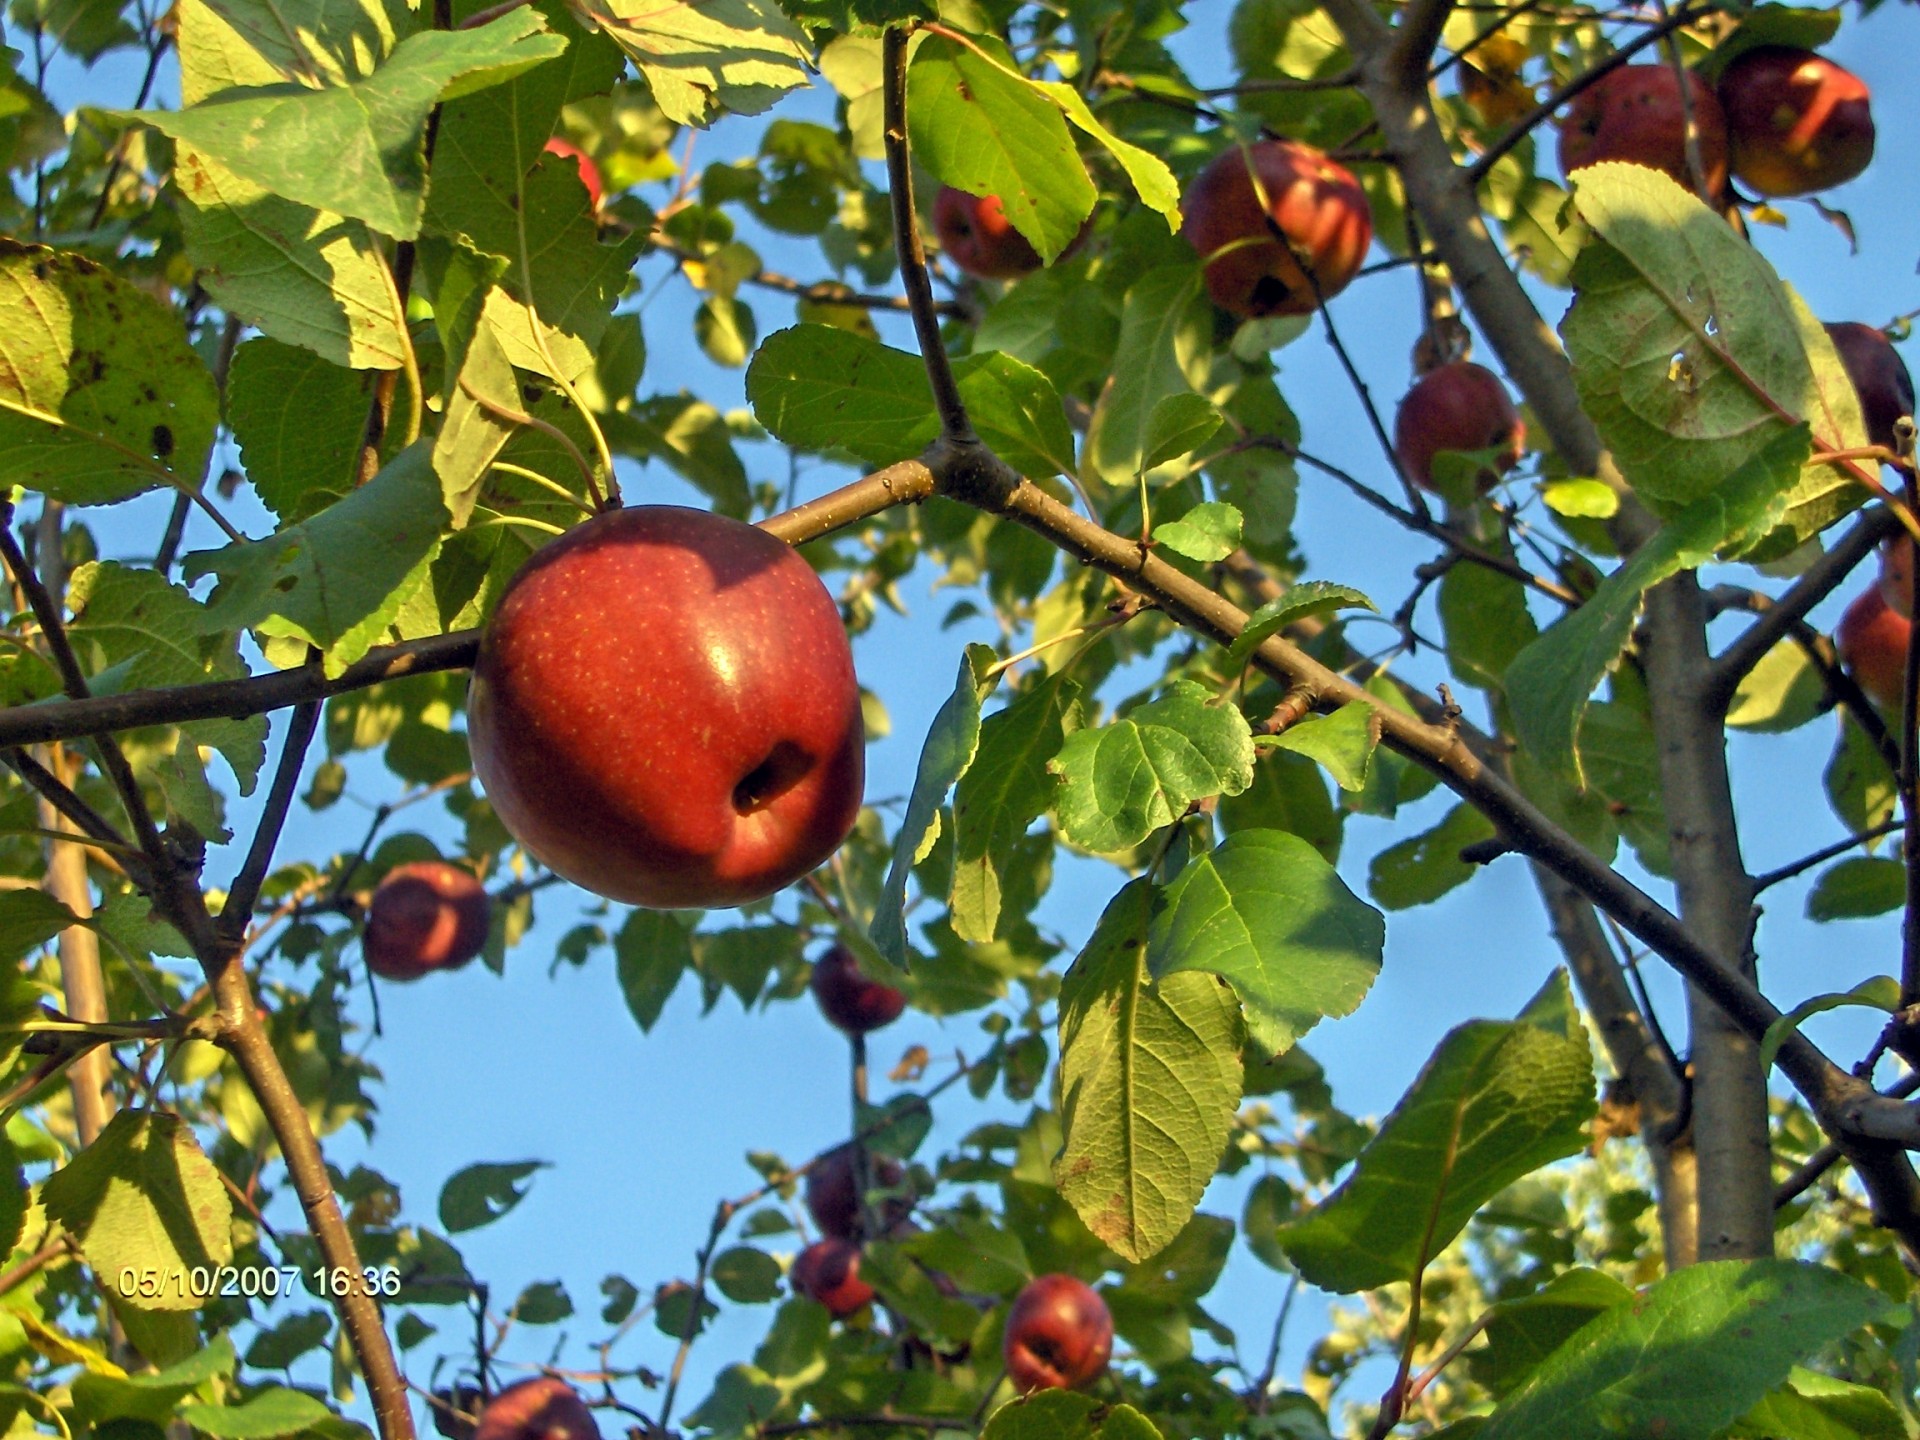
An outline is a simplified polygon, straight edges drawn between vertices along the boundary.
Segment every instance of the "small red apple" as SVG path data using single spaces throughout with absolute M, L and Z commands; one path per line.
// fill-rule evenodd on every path
M 1036 1277 L 1021 1290 L 1008 1313 L 1003 1340 L 1003 1353 L 1009 1377 L 1021 1393 L 1050 1388 L 1073 1389 L 1088 1384 L 1105 1370 L 1111 1355 L 1114 1328 L 1108 1307 L 1097 1292 L 1073 1276 L 1055 1273 Z
M 1366 197 L 1355 175 L 1314 148 L 1291 141 L 1272 139 L 1221 153 L 1200 173 L 1183 198 L 1182 233 L 1204 260 L 1207 287 L 1216 306 L 1240 316 L 1304 315 L 1345 288 L 1360 268 L 1372 239 L 1372 218 Z
M 1834 322 L 1824 326 L 1859 397 L 1869 442 L 1895 450 L 1894 423 L 1901 417 L 1914 415 L 1916 398 L 1913 379 L 1899 354 L 1883 330 L 1858 322 Z
M 1864 692 L 1885 711 L 1898 711 L 1903 692 L 1908 639 L 1913 624 L 1890 607 L 1877 584 L 1858 596 L 1848 605 L 1833 635 L 1840 660 Z
M 1734 173 L 1749 189 L 1768 197 L 1796 196 L 1830 188 L 1859 176 L 1873 157 L 1875 140 L 1868 85 L 1848 70 L 1812 52 L 1792 47 L 1767 45 L 1742 52 L 1721 75 L 1717 93 L 1725 114 Z
M 681 507 L 645 506 L 599 514 L 537 553 L 510 582 L 482 635 L 468 699 L 468 735 L 476 773 L 502 822 L 524 847 L 562 876 L 610 899 L 657 908 L 738 906 L 774 893 L 822 863 L 846 837 L 860 809 L 865 762 L 859 692 L 838 605 L 802 557 L 766 532 L 723 516 Z
M 1013 279 L 1042 268 L 1042 258 L 1025 237 L 1010 223 L 998 196 L 976 196 L 950 186 L 941 187 L 932 206 L 932 226 L 943 250 L 962 271 L 982 279 Z
M 491 905 L 483 885 L 471 872 L 443 861 L 425 861 L 400 865 L 387 873 L 375 890 L 368 908 L 362 948 L 370 971 L 389 981 L 411 981 L 434 971 L 462 967 L 480 953 L 487 939 Z
M 571 1387 L 556 1377 L 540 1376 L 518 1382 L 497 1393 L 482 1409 L 472 1440 L 600 1440 L 600 1433 L 591 1411 Z
M 591 206 L 598 210 L 604 194 L 603 178 L 597 165 L 587 153 L 571 141 L 556 136 L 546 142 L 544 152 L 575 161 L 579 177 L 587 192 Z
M 805 1187 L 805 1203 L 818 1229 L 827 1236 L 854 1241 L 861 1238 L 860 1196 L 854 1171 L 854 1150 L 850 1142 L 824 1154 L 808 1169 Z M 872 1189 L 890 1190 L 900 1185 L 905 1176 L 904 1169 L 897 1160 L 868 1153 L 868 1175 Z M 888 1198 L 875 1218 L 884 1232 L 906 1218 L 912 1207 L 910 1198 L 900 1196 Z
M 1405 473 L 1416 485 L 1435 490 L 1432 466 L 1438 452 L 1499 450 L 1494 468 L 1481 474 L 1482 492 L 1518 462 L 1524 445 L 1525 427 L 1502 381 L 1492 371 L 1467 360 L 1455 360 L 1435 367 L 1420 378 L 1402 400 L 1395 419 L 1394 446 Z
M 874 1298 L 875 1290 L 860 1279 L 860 1246 L 846 1239 L 830 1236 L 811 1244 L 794 1259 L 790 1276 L 794 1290 L 820 1302 L 835 1319 L 843 1319 L 859 1310 Z
M 1685 188 L 1693 185 L 1686 159 L 1686 109 L 1691 109 L 1710 198 L 1717 202 L 1725 191 L 1728 168 L 1727 123 L 1713 91 L 1692 70 L 1687 72 L 1687 107 L 1682 107 L 1680 87 L 1672 68 L 1664 64 L 1627 65 L 1609 73 L 1570 102 L 1560 126 L 1558 150 L 1561 169 L 1566 176 L 1583 167 L 1605 161 L 1628 161 L 1664 172 Z
M 850 1034 L 865 1034 L 894 1022 L 904 1010 L 906 997 L 902 991 L 866 976 L 851 949 L 837 943 L 815 960 L 809 985 L 820 1009 L 831 1023 Z

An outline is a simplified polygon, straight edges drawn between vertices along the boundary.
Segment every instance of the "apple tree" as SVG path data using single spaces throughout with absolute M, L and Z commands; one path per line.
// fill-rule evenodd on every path
M 228 1440 L 563 1436 L 1273 1437 L 1409 1430 L 1499 1435 L 1906 1436 L 1915 1432 L 1920 902 L 1915 693 L 1913 388 L 1882 330 L 1824 327 L 1753 239 L 1766 226 L 1835 224 L 1875 145 L 1867 87 L 1816 49 L 1891 16 L 1766 5 L 1314 0 L 578 0 L 561 3 L 13 0 L 0 62 L 0 476 L 6 483 L 1 935 L 8 947 L 0 1406 L 16 1432 Z M 683 983 L 766 1007 L 814 1002 L 849 1035 L 852 1093 L 842 1143 L 813 1157 L 754 1153 L 759 1183 L 719 1201 L 688 1275 L 605 1281 L 604 1341 L 564 1364 L 530 1337 L 572 1303 L 537 1286 L 503 1308 L 459 1246 L 521 1197 L 525 1167 L 473 1165 L 431 1202 L 322 1149 L 344 1128 L 446 1097 L 383 1093 L 370 993 L 479 959 L 516 987 L 541 983 L 521 944 L 537 912 L 573 915 L 559 959 L 599 967 L 644 1032 Z M 737 604 L 652 560 L 512 611 L 516 582 L 609 536 L 665 478 L 797 575 L 858 665 L 908 577 L 937 578 L 981 643 L 920 617 L 917 644 L 944 678 L 909 791 L 779 842 L 746 887 L 632 883 L 622 827 L 702 829 L 704 766 L 754 714 L 774 749 L 716 792 L 744 814 L 803 784 L 815 750 L 779 731 L 815 680 L 749 673 L 817 651 L 788 601 Z M 1390 1114 L 1363 1120 L 1300 1042 L 1321 1021 L 1359 1028 L 1398 922 L 1497 867 L 1529 872 L 1560 961 L 1516 1015 L 1458 1015 L 1407 1081 Z M 1729 730 L 1779 734 L 1837 732 L 1821 784 L 1841 842 L 1755 874 Z M 513 651 L 603 716 L 676 714 L 613 760 L 557 721 L 517 771 L 476 703 L 511 624 Z M 1282 1322 L 1308 1291 L 1339 1297 L 1297 1380 L 1207 1308 L 1230 1251 L 1263 1265 Z M 1800 925 L 1905 912 L 1897 956 L 1839 955 L 1827 994 L 1776 993 L 1758 962 Z M 1307 482 L 1341 488 L 1407 565 L 1394 595 L 1324 567 L 1298 501 Z M 1284 365 L 1317 335 L 1353 386 L 1377 445 L 1336 464 Z M 907 1009 L 949 1018 L 962 1053 L 870 1076 L 867 1034 Z M 1394 332 L 1422 377 L 1394 415 L 1342 334 Z M 752 1353 L 688 1365 L 720 1307 L 770 1307 Z M 357 846 L 307 839 L 348 787 L 387 796 Z M 1859 1054 L 1823 1049 L 1802 1022 L 1840 1007 L 1886 1017 Z M 679 383 L 693 348 L 743 383 L 746 411 Z M 1807 917 L 1759 919 L 1764 890 L 1815 869 Z M 1044 918 L 1056 872 L 1101 897 L 1075 929 Z M 732 650 L 654 647 L 723 603 Z M 132 55 L 138 94 L 115 106 L 87 78 Z M 1808 617 L 1842 586 L 1860 595 L 1835 640 Z M 887 724 L 888 681 L 869 672 L 848 705 Z M 1685 987 L 1662 1017 L 1640 973 L 1660 966 Z M 654 777 L 634 817 L 613 774 Z M 694 293 L 690 328 L 650 302 Z

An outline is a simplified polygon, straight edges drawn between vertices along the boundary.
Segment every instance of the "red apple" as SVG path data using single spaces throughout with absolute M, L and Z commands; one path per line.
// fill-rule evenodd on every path
M 1482 471 L 1482 492 L 1516 464 L 1523 450 L 1525 427 L 1500 378 L 1486 368 L 1466 360 L 1456 360 L 1435 367 L 1420 378 L 1402 400 L 1395 419 L 1394 446 L 1404 472 L 1416 485 L 1435 490 L 1432 465 L 1437 452 L 1499 450 L 1493 470 Z
M 1223 152 L 1203 170 L 1184 195 L 1182 233 L 1204 260 L 1206 285 L 1216 306 L 1240 316 L 1303 315 L 1345 288 L 1361 266 L 1373 236 L 1370 207 L 1355 175 L 1313 148 L 1287 140 L 1263 140 L 1244 150 L 1237 147 Z
M 486 942 L 490 918 L 490 899 L 480 881 L 470 871 L 442 861 L 401 864 L 388 872 L 376 888 L 368 908 L 362 948 L 370 971 L 388 981 L 410 981 L 437 970 L 461 967 L 478 955 Z
M 861 805 L 864 761 L 860 695 L 838 606 L 806 561 L 779 540 L 742 522 L 691 508 L 648 506 L 602 513 L 541 550 L 513 578 L 483 632 L 468 697 L 468 732 L 474 767 L 500 820 L 525 848 L 565 878 L 613 900 L 662 908 L 738 906 L 774 893 L 827 859 L 850 831 Z
M 860 1247 L 851 1241 L 830 1235 L 810 1245 L 794 1259 L 790 1276 L 793 1288 L 823 1305 L 835 1319 L 843 1319 L 859 1310 L 874 1298 L 875 1291 L 859 1278 Z
M 556 1377 L 541 1376 L 514 1383 L 494 1396 L 482 1410 L 472 1440 L 599 1440 L 600 1433 L 591 1411 L 570 1386 Z
M 1847 607 L 1833 635 L 1840 660 L 1864 692 L 1885 711 L 1897 712 L 1903 692 L 1908 638 L 1913 624 L 1891 608 L 1877 585 L 1857 596 Z
M 902 991 L 866 976 L 861 970 L 857 959 L 849 948 L 836 944 L 815 960 L 809 984 L 820 1009 L 831 1023 L 850 1034 L 865 1034 L 894 1022 L 903 1011 L 907 1000 Z
M 817 1227 L 827 1236 L 855 1241 L 861 1238 L 860 1196 L 854 1171 L 854 1150 L 850 1142 L 824 1154 L 808 1169 L 805 1187 L 805 1203 Z M 906 1172 L 897 1160 L 868 1153 L 868 1175 L 872 1189 L 890 1190 L 902 1183 Z M 875 1217 L 883 1232 L 905 1219 L 912 1207 L 910 1198 L 898 1196 L 887 1199 Z
M 1811 51 L 1769 44 L 1742 52 L 1723 72 L 1717 87 L 1730 138 L 1732 171 L 1751 190 L 1768 197 L 1796 196 L 1837 186 L 1861 174 L 1873 156 L 1875 139 L 1868 86 L 1859 77 Z
M 1836 322 L 1824 326 L 1858 395 L 1869 441 L 1895 450 L 1894 424 L 1899 418 L 1915 414 L 1915 388 L 1909 371 L 1883 330 L 1858 322 Z
M 604 194 L 603 178 L 597 165 L 587 153 L 571 141 L 558 137 L 548 139 L 543 152 L 575 161 L 580 180 L 587 191 L 591 206 L 598 210 Z
M 1055 1273 L 1038 1276 L 1021 1290 L 1008 1313 L 1003 1340 L 1003 1353 L 1009 1377 L 1021 1393 L 1050 1388 L 1072 1389 L 1084 1386 L 1104 1372 L 1112 1352 L 1113 1326 L 1108 1307 L 1097 1292 L 1073 1276 Z
M 1662 171 L 1686 188 L 1693 187 L 1686 157 L 1686 111 L 1673 69 L 1666 64 L 1627 65 L 1609 73 L 1580 94 L 1567 107 L 1559 133 L 1559 160 L 1563 175 L 1602 161 L 1627 161 Z M 1711 197 L 1716 203 L 1725 191 L 1728 167 L 1728 143 L 1725 117 L 1711 89 L 1693 71 L 1687 71 L 1687 94 L 1697 133 L 1702 164 Z
M 1903 619 L 1912 619 L 1914 588 L 1912 558 L 1912 541 L 1904 534 L 1897 534 L 1884 543 L 1880 552 L 1880 574 L 1877 587 L 1889 607 Z
M 1013 279 L 1042 268 L 1042 257 L 1011 223 L 998 196 L 976 196 L 950 186 L 941 187 L 932 206 L 932 226 L 943 250 L 962 271 L 983 279 Z

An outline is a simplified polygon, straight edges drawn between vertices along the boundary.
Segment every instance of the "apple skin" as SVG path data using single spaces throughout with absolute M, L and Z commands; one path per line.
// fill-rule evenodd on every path
M 1083 1387 L 1104 1372 L 1111 1355 L 1114 1328 L 1108 1307 L 1096 1291 L 1073 1276 L 1055 1273 L 1038 1276 L 1022 1289 L 1009 1311 L 1003 1337 L 1003 1354 L 1010 1380 L 1022 1394 L 1041 1389 L 1073 1389 Z
M 1364 192 L 1354 174 L 1313 148 L 1287 140 L 1271 139 L 1223 152 L 1202 171 L 1184 194 L 1182 234 L 1204 260 L 1207 289 L 1216 306 L 1241 317 L 1305 315 L 1346 287 L 1360 269 L 1372 239 L 1372 219 Z M 1264 210 L 1252 179 L 1256 172 L 1271 211 Z M 1303 270 L 1296 253 L 1305 255 L 1308 269 Z
M 476 773 L 502 822 L 524 847 L 563 877 L 612 900 L 658 908 L 738 906 L 774 893 L 829 858 L 858 818 L 865 772 L 859 691 L 838 606 L 806 561 L 779 540 L 742 522 L 687 507 L 645 506 L 599 514 L 538 552 L 513 578 L 483 632 L 468 696 L 468 736 Z
M 811 1244 L 796 1257 L 791 1268 L 790 1279 L 794 1290 L 822 1304 L 834 1319 L 846 1319 L 874 1299 L 875 1290 L 859 1278 L 861 1248 L 851 1240 L 830 1236 Z
M 1750 189 L 1766 197 L 1791 197 L 1831 188 L 1857 177 L 1873 158 L 1875 139 L 1869 88 L 1857 75 L 1812 52 L 1787 46 L 1762 46 L 1742 52 L 1722 73 L 1717 89 L 1728 127 L 1733 173 Z
M 1612 72 L 1571 100 L 1560 125 L 1558 151 L 1562 174 L 1570 176 L 1579 168 L 1604 161 L 1632 162 L 1661 171 L 1691 190 L 1685 143 L 1685 113 L 1673 69 L 1665 64 L 1626 65 Z M 1711 199 L 1717 204 L 1725 194 L 1728 172 L 1728 144 L 1726 120 L 1714 92 L 1690 69 L 1687 74 L 1689 102 L 1695 119 L 1702 164 Z
M 472 1440 L 600 1440 L 600 1433 L 590 1409 L 569 1385 L 555 1377 L 541 1376 L 514 1383 L 494 1396 L 482 1410 Z
M 580 180 L 586 189 L 591 206 L 596 210 L 600 207 L 604 193 L 604 181 L 598 166 L 587 153 L 574 143 L 559 137 L 553 137 L 546 142 L 543 152 L 575 161 Z
M 1855 598 L 1848 606 L 1833 634 L 1840 660 L 1864 692 L 1882 709 L 1897 715 L 1904 687 L 1905 661 L 1912 622 L 1900 616 L 1890 605 L 1877 584 Z
M 1518 462 L 1524 446 L 1525 426 L 1501 379 L 1491 371 L 1470 361 L 1456 360 L 1435 367 L 1419 379 L 1403 399 L 1395 416 L 1394 447 L 1407 477 L 1427 490 L 1436 490 L 1432 470 L 1434 457 L 1441 451 L 1475 451 L 1499 449 L 1494 472 L 1483 472 L 1480 487 L 1483 493 Z
M 837 943 L 815 960 L 809 986 L 822 1012 L 831 1023 L 849 1034 L 865 1034 L 888 1025 L 900 1016 L 906 1005 L 906 995 L 894 987 L 866 977 L 852 951 Z
M 854 1174 L 854 1151 L 850 1142 L 824 1154 L 807 1171 L 804 1194 L 806 1206 L 818 1229 L 826 1236 L 854 1242 L 861 1238 L 860 1197 Z M 897 1160 L 868 1153 L 868 1175 L 873 1189 L 893 1189 L 905 1178 L 904 1169 Z M 905 1197 L 888 1198 L 875 1217 L 884 1232 L 906 1219 L 911 1210 L 911 1201 Z
M 1042 268 L 1042 258 L 1027 239 L 1012 225 L 998 196 L 976 196 L 951 186 L 942 186 L 932 206 L 932 226 L 942 250 L 963 271 L 978 278 L 1002 280 L 1015 279 Z
M 1897 534 L 1883 543 L 1880 553 L 1880 570 L 1878 589 L 1888 606 L 1902 619 L 1912 619 L 1914 591 L 1911 542 L 1905 534 Z
M 1915 388 L 1910 373 L 1883 330 L 1858 322 L 1833 322 L 1824 326 L 1859 397 L 1868 438 L 1874 444 L 1895 450 L 1894 424 L 1899 418 L 1915 414 Z
M 370 971 L 388 981 L 412 981 L 434 971 L 461 967 L 480 954 L 488 936 L 491 902 L 481 882 L 467 870 L 443 861 L 420 861 L 397 866 L 380 881 L 369 904 L 362 948 Z

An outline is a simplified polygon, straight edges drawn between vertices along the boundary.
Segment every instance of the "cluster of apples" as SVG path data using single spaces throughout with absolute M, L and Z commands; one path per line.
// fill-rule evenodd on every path
M 1564 174 L 1604 160 L 1632 162 L 1662 171 L 1684 185 L 1692 184 L 1686 154 L 1687 116 L 1691 114 L 1705 183 L 1716 203 L 1725 200 L 1729 172 L 1755 194 L 1768 198 L 1794 197 L 1831 188 L 1859 176 L 1873 156 L 1875 137 L 1868 86 L 1850 71 L 1811 51 L 1779 45 L 1759 45 L 1740 52 L 1711 87 L 1693 70 L 1686 71 L 1686 94 L 1673 67 L 1662 64 L 1625 65 L 1608 73 L 1569 103 L 1559 133 L 1559 161 Z

